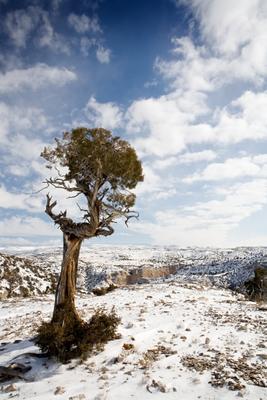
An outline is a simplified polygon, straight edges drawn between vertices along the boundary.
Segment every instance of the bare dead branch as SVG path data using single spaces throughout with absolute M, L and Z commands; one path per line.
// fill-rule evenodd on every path
M 70 199 L 75 198 L 82 194 L 81 192 L 78 193 L 72 196 L 69 196 L 66 198 Z
M 52 179 L 54 178 L 49 178 L 43 183 L 45 183 L 49 186 L 50 185 L 56 188 L 61 189 L 68 190 L 66 191 L 73 192 L 78 192 L 82 193 L 82 190 L 75 186 L 76 187 L 72 187 L 68 185 L 66 185 L 66 180 L 58 178 Z
M 136 218 L 138 221 L 139 217 L 139 213 L 135 211 L 130 212 L 133 213 L 128 215 L 124 218 L 126 218 L 125 223 L 125 224 L 128 228 L 128 221 L 133 218 Z
M 110 226 L 107 226 L 105 230 L 105 228 L 101 228 L 97 229 L 96 234 L 96 236 L 109 236 L 113 234 L 114 233 L 114 229 Z

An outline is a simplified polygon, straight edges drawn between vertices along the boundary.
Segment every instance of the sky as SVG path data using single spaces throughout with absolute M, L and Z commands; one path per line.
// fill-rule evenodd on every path
M 102 127 L 129 141 L 142 161 L 145 179 L 135 190 L 137 196 L 136 209 L 140 213 L 139 221 L 130 221 L 128 229 L 122 222 L 115 225 L 115 232 L 111 237 L 93 239 L 91 243 L 108 244 L 138 244 L 229 247 L 267 245 L 267 0 L 95 0 L 74 1 L 70 0 L 0 0 L 0 199 L 0 246 L 19 245 L 56 245 L 61 243 L 61 233 L 45 213 L 45 191 L 39 191 L 50 174 L 39 154 L 45 146 L 54 144 L 54 138 L 77 126 Z M 63 191 L 50 189 L 59 210 L 67 209 L 69 216 L 79 220 L 79 210 L 75 200 L 68 199 Z

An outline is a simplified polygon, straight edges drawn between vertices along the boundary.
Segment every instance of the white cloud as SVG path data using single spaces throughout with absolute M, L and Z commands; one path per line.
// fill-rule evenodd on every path
M 198 117 L 207 113 L 208 109 L 205 103 L 205 96 L 200 95 L 193 95 L 189 92 L 183 93 L 174 93 L 164 95 L 158 98 L 151 98 L 134 101 L 129 108 L 126 115 L 128 122 L 127 129 L 134 133 L 148 133 L 147 137 L 141 137 L 136 139 L 134 143 L 138 150 L 146 154 L 154 154 L 158 156 L 174 155 L 185 149 L 188 135 L 188 125 L 196 120 Z M 198 141 L 200 138 L 200 131 L 198 134 Z
M 178 158 L 174 157 L 166 157 L 168 158 L 159 159 L 155 159 L 157 160 L 153 161 L 153 168 L 159 170 L 163 170 L 172 166 L 176 165 L 178 162 Z
M 40 19 L 40 13 L 41 11 L 39 7 L 34 7 L 30 6 L 27 10 L 16 10 L 8 13 L 4 22 L 4 26 L 9 36 L 16 46 L 21 47 L 26 47 L 26 42 L 33 30 L 37 25 Z
M 95 16 L 91 18 L 84 14 L 80 15 L 79 15 L 72 13 L 68 16 L 68 21 L 71 27 L 78 33 L 79 33 L 83 34 L 87 32 L 91 32 L 95 33 L 97 32 L 101 32 L 101 29 L 98 20 L 99 19 Z
M 33 236 L 60 236 L 60 231 L 51 223 L 47 223 L 40 218 L 30 217 L 24 217 L 12 216 L 14 217 L 4 219 L 0 221 L 0 236 L 11 236 L 9 237 L 18 236 L 24 237 Z
M 35 90 L 39 89 L 48 85 L 53 85 L 62 86 L 77 79 L 76 74 L 72 71 L 66 68 L 58 67 L 51 67 L 45 64 L 38 64 L 33 67 L 28 68 L 24 69 L 16 69 L 0 74 L 0 93 L 9 93 L 19 91 L 25 89 L 31 89 Z
M 230 143 L 237 143 L 247 139 L 255 140 L 267 138 L 267 115 L 265 111 L 267 106 L 267 91 L 255 93 L 250 91 L 246 91 L 237 99 L 232 102 L 228 108 L 225 108 L 217 112 L 216 121 L 213 131 L 213 135 L 219 142 Z
M 175 59 L 170 61 L 158 60 L 156 66 L 166 78 L 171 79 L 173 86 L 189 88 L 193 90 L 212 91 L 226 84 L 236 81 L 250 81 L 256 84 L 263 84 L 267 74 L 267 8 L 265 0 L 237 0 L 233 3 L 229 0 L 224 1 L 220 0 L 181 0 L 176 3 L 185 3 L 193 9 L 195 16 L 200 21 L 200 33 L 203 39 L 202 46 L 195 46 L 189 37 L 173 39 Z
M 143 173 L 145 178 L 143 182 L 139 183 L 137 187 L 134 191 L 138 198 L 142 198 L 146 200 L 164 199 L 172 197 L 176 194 L 175 181 L 172 177 L 163 177 L 157 173 L 155 171 L 150 164 L 144 162 L 143 167 Z
M 266 37 L 267 25 L 267 5 L 265 0 L 236 0 L 233 2 L 229 0 L 183 0 L 181 1 L 192 7 L 200 21 L 203 38 L 217 51 L 226 56 L 231 56 L 256 45 L 256 44 L 262 36 Z
M 52 0 L 51 3 L 51 7 L 54 13 L 57 13 L 61 4 L 63 0 Z
M 195 163 L 203 161 L 211 161 L 217 158 L 217 154 L 212 150 L 202 150 L 204 151 L 196 152 L 188 152 L 181 155 L 178 160 L 179 160 L 179 163 L 189 164 L 191 163 Z
M 211 161 L 217 158 L 217 154 L 212 150 L 202 150 L 204 151 L 194 152 L 188 152 L 184 153 L 177 157 L 171 156 L 153 161 L 153 168 L 159 170 L 163 170 L 178 164 L 189 164 L 196 163 L 204 161 Z
M 7 190 L 4 186 L 0 186 L 0 208 L 25 210 L 33 212 L 40 212 L 42 209 L 42 203 L 39 197 L 31 197 L 28 195 L 20 193 L 13 193 Z
M 56 52 L 60 53 L 64 53 L 68 55 L 70 54 L 70 49 L 69 45 L 62 35 L 58 34 L 54 29 L 51 23 L 47 14 L 45 13 L 43 16 L 43 22 L 41 26 L 39 27 L 38 32 L 37 42 L 39 47 L 47 47 Z
M 108 64 L 110 61 L 111 54 L 111 50 L 103 47 L 104 46 L 99 46 L 96 51 L 96 56 L 99 62 L 103 64 Z
M 80 48 L 82 53 L 86 58 L 89 54 L 89 50 L 93 47 L 92 46 L 96 45 L 96 40 L 97 39 L 93 38 L 82 37 L 80 41 Z
M 250 157 L 234 158 L 228 159 L 221 163 L 214 163 L 210 164 L 201 172 L 185 178 L 183 180 L 184 182 L 191 183 L 197 181 L 212 181 L 230 179 L 234 179 L 246 177 L 260 177 L 267 178 L 267 154 L 262 154 L 254 157 Z
M 229 240 L 229 233 L 233 231 L 239 224 L 239 223 L 262 209 L 267 204 L 267 180 L 256 180 L 244 183 L 239 183 L 225 189 L 221 195 L 221 199 L 199 202 L 192 206 L 182 207 L 177 207 L 177 209 L 167 209 L 157 212 L 155 218 L 155 222 L 139 222 L 131 224 L 130 228 L 136 232 L 149 235 L 155 244 L 175 244 L 181 246 L 217 246 L 221 247 L 233 245 Z
M 48 126 L 48 122 L 47 118 L 41 109 L 29 107 L 27 108 L 22 108 L 14 106 L 8 106 L 5 102 L 0 102 L 0 117 L 1 121 L 0 130 L 0 142 L 5 143 L 5 145 L 9 147 L 12 143 L 16 144 L 17 138 L 17 134 L 23 133 L 28 134 L 38 126 L 38 129 L 45 131 Z M 35 139 L 37 141 L 39 140 Z
M 112 129 L 116 128 L 120 126 L 122 122 L 123 114 L 119 106 L 114 103 L 110 102 L 103 103 L 97 102 L 95 98 L 91 97 L 86 105 L 84 111 L 86 116 L 92 124 L 97 127 L 102 127 L 106 129 Z
M 186 149 L 189 144 L 216 143 L 228 144 L 241 142 L 245 140 L 262 140 L 267 138 L 267 114 L 265 111 L 267 108 L 267 92 L 258 92 L 246 91 L 239 97 L 231 102 L 228 106 L 215 110 L 211 118 L 208 118 L 207 109 L 203 103 L 203 98 L 196 94 L 195 103 L 191 102 L 191 111 L 183 106 L 183 93 L 176 99 L 177 91 L 157 98 L 151 98 L 134 101 L 126 113 L 126 117 L 128 121 L 127 129 L 135 134 L 147 133 L 147 136 L 142 136 L 135 140 L 134 143 L 140 152 L 146 154 L 154 154 L 161 157 L 176 154 Z M 198 123 L 198 117 L 207 114 L 206 122 Z M 203 153 L 203 157 L 208 157 L 213 157 L 213 153 Z M 201 155 L 196 155 L 196 158 Z
M 199 21 L 203 40 L 201 45 L 195 45 L 190 37 L 173 38 L 173 48 L 171 60 L 156 59 L 155 67 L 162 77 L 169 81 L 169 93 L 155 98 L 148 98 L 135 101 L 131 104 L 126 115 L 128 119 L 127 129 L 140 136 L 133 142 L 141 154 L 152 154 L 162 157 L 171 156 L 183 151 L 190 145 L 194 144 L 213 143 L 226 144 L 237 143 L 247 140 L 258 140 L 267 138 L 267 122 L 266 118 L 267 96 L 265 91 L 259 92 L 247 91 L 224 106 L 211 109 L 213 100 L 210 96 L 215 92 L 220 99 L 224 100 L 224 93 L 219 91 L 224 87 L 233 83 L 253 84 L 259 87 L 265 81 L 267 74 L 267 7 L 261 0 L 238 0 L 233 7 L 231 1 L 211 0 L 181 0 L 176 3 L 183 2 L 192 7 L 196 17 Z M 233 17 L 236 23 L 232 25 Z
M 13 42 L 15 46 L 25 48 L 29 39 L 34 38 L 34 43 L 41 47 L 47 47 L 57 52 L 69 54 L 70 50 L 68 45 L 63 37 L 55 31 L 51 23 L 48 12 L 47 12 L 38 6 L 29 6 L 29 7 L 9 12 L 6 17 L 3 24 L 5 30 L 9 37 Z M 54 1 L 52 5 L 53 10 L 55 11 L 56 2 Z M 58 5 L 59 1 L 57 1 Z

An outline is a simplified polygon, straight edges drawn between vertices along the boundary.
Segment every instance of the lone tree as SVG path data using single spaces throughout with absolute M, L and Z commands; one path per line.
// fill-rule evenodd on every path
M 101 128 L 91 129 L 80 127 L 63 134 L 63 139 L 56 139 L 55 147 L 44 148 L 41 155 L 48 163 L 48 168 L 54 168 L 57 176 L 46 180 L 47 184 L 71 193 L 71 197 L 83 196 L 84 209 L 79 206 L 83 222 L 76 222 L 67 216 L 67 211 L 55 213 L 54 209 L 57 203 L 48 193 L 45 212 L 55 223 L 63 233 L 63 258 L 60 275 L 56 291 L 53 315 L 51 323 L 55 323 L 59 326 L 64 326 L 66 319 L 80 320 L 75 307 L 75 295 L 79 254 L 82 242 L 87 239 L 99 236 L 110 236 L 114 231 L 112 224 L 119 218 L 124 218 L 126 225 L 130 218 L 137 217 L 138 213 L 131 209 L 135 203 L 135 195 L 128 190 L 134 189 L 137 183 L 143 180 L 142 167 L 135 151 L 128 142 L 112 135 L 109 131 Z M 61 170 L 67 171 L 62 174 Z

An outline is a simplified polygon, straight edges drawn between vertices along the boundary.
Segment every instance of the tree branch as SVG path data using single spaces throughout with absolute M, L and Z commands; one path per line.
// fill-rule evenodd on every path
M 96 228 L 89 223 L 76 223 L 71 219 L 66 217 L 67 212 L 65 211 L 57 214 L 53 212 L 53 208 L 57 205 L 57 201 L 52 201 L 52 197 L 47 193 L 47 200 L 45 212 L 54 220 L 55 224 L 59 225 L 61 231 L 68 235 L 72 235 L 78 238 L 83 239 L 90 238 L 96 236 Z

